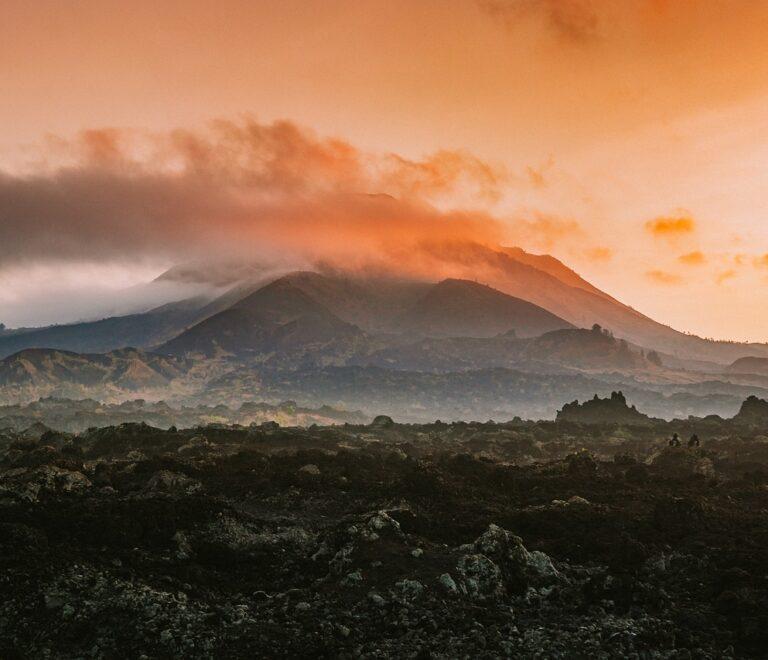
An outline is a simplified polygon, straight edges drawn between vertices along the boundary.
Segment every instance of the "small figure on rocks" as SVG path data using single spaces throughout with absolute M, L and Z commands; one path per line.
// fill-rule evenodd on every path
M 679 437 L 677 433 L 673 433 L 673 435 L 669 442 L 669 446 L 672 447 L 676 447 L 681 445 L 681 443 Z
M 688 447 L 699 447 L 700 445 L 700 441 L 698 435 L 694 433 L 690 438 L 688 442 Z

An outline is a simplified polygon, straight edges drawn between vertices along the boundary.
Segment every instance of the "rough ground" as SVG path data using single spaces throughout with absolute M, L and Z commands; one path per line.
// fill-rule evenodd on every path
M 203 428 L 163 431 L 139 423 L 92 430 L 76 436 L 51 432 L 0 436 L 0 658 L 326 657 L 413 658 L 571 657 L 692 658 L 764 657 L 768 644 L 768 468 L 766 438 L 755 433 L 714 440 L 700 449 L 668 448 L 663 438 L 632 435 L 631 429 L 587 430 L 565 425 L 476 424 L 401 426 L 380 418 L 373 425 L 282 429 L 269 424 L 245 429 Z

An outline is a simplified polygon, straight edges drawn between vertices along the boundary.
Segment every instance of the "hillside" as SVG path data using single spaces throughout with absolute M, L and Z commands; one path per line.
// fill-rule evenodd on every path
M 617 336 L 635 344 L 658 350 L 683 359 L 709 361 L 727 365 L 740 357 L 751 355 L 768 358 L 768 344 L 742 344 L 730 342 L 716 342 L 680 332 L 658 322 L 602 292 L 598 292 L 581 278 L 574 279 L 575 273 L 553 258 L 538 261 L 527 253 L 520 254 L 507 248 L 494 248 L 473 243 L 460 243 L 434 248 L 434 257 L 452 265 L 454 269 L 462 271 L 463 277 L 480 279 L 496 289 L 540 306 L 577 327 L 590 327 L 595 323 L 611 329 Z
M 745 374 L 768 375 L 768 358 L 748 357 L 744 357 L 736 360 L 726 369 L 726 373 L 733 374 Z
M 26 349 L 0 361 L 0 386 L 7 389 L 56 387 L 74 385 L 93 388 L 107 386 L 133 391 L 166 386 L 173 380 L 183 375 L 190 366 L 186 361 L 171 357 L 152 354 L 129 348 L 102 354 L 80 354 L 52 349 Z
M 435 337 L 491 337 L 504 333 L 513 333 L 518 337 L 530 337 L 554 330 L 574 327 L 569 323 L 540 307 L 524 300 L 510 296 L 487 286 L 466 280 L 446 279 L 430 288 L 416 304 L 397 319 L 396 326 L 400 331 Z
M 617 339 L 606 330 L 596 326 L 591 329 L 571 329 L 549 332 L 531 340 L 522 351 L 522 356 L 528 359 L 589 370 L 612 369 L 624 370 L 653 368 L 651 364 L 641 352 L 632 350 L 625 340 Z
M 247 296 L 227 309 L 214 315 L 195 325 L 160 347 L 159 351 L 179 355 L 198 355 L 209 357 L 220 355 L 236 355 L 243 356 L 299 350 L 314 350 L 321 354 L 324 349 L 332 351 L 363 336 L 359 328 L 340 319 L 286 278 L 281 278 Z
M 740 374 L 763 363 L 740 360 L 749 357 L 768 359 L 768 345 L 716 342 L 681 333 L 649 318 L 602 292 L 550 255 L 532 255 L 518 248 L 491 248 L 471 242 L 424 248 L 440 263 L 435 272 L 451 271 L 461 275 L 438 283 L 391 276 L 358 276 L 338 271 L 294 272 L 272 280 L 263 268 L 178 267 L 160 277 L 172 281 L 217 285 L 225 283 L 230 287 L 214 299 L 197 297 L 168 304 L 145 313 L 109 318 L 94 322 L 3 332 L 0 336 L 0 358 L 27 348 L 53 348 L 87 353 L 106 352 L 123 346 L 157 347 L 179 354 L 194 352 L 205 356 L 273 351 L 286 343 L 326 345 L 335 340 L 344 353 L 351 338 L 361 335 L 404 334 L 432 337 L 490 337 L 514 329 L 518 337 L 536 336 L 550 331 L 602 325 L 631 344 L 664 353 L 666 364 L 692 370 L 719 371 L 722 366 L 731 365 L 727 373 Z M 281 309 L 287 313 L 279 319 L 269 317 Z M 277 298 L 288 294 L 287 309 Z M 294 324 L 277 333 L 277 325 Z M 534 350 L 530 359 L 539 360 Z

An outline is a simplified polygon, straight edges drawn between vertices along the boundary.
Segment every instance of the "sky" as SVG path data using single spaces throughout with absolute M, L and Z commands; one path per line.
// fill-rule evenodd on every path
M 386 268 L 428 275 L 421 248 L 426 242 L 470 240 L 554 254 L 605 291 L 663 323 L 710 338 L 768 341 L 768 47 L 768 2 L 761 0 L 236 0 L 97 0 L 5 0 L 0 6 L 0 218 L 0 322 L 12 325 L 80 319 L 114 308 L 118 291 L 144 283 L 174 263 L 217 257 L 295 258 L 297 263 L 328 261 L 356 268 Z

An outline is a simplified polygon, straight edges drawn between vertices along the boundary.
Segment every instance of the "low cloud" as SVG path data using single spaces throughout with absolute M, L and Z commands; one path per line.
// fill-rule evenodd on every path
M 614 252 L 611 248 L 600 246 L 590 248 L 585 251 L 585 255 L 588 260 L 595 262 L 605 262 L 609 261 L 613 258 Z
M 705 264 L 707 260 L 704 254 L 700 251 L 694 251 L 679 256 L 678 261 L 683 264 L 690 266 L 697 266 Z
M 515 243 L 526 246 L 531 249 L 549 251 L 565 242 L 580 241 L 585 237 L 585 231 L 579 222 L 571 218 L 566 218 L 550 214 L 537 212 L 516 219 L 509 229 L 511 237 Z
M 655 283 L 668 286 L 673 285 L 678 285 L 683 282 L 683 278 L 676 274 L 660 270 L 651 270 L 646 272 L 646 277 Z
M 732 269 L 728 269 L 717 274 L 715 281 L 719 286 L 728 280 L 731 279 L 737 275 L 736 271 Z
M 157 135 L 110 129 L 84 132 L 74 142 L 57 141 L 51 155 L 52 165 L 24 177 L 0 173 L 0 268 L 36 261 L 112 261 L 153 258 L 180 260 L 236 256 L 246 257 L 285 251 L 304 259 L 336 260 L 351 264 L 406 251 L 427 240 L 469 240 L 497 245 L 505 236 L 503 223 L 485 211 L 446 210 L 445 200 L 453 195 L 494 201 L 512 178 L 508 173 L 464 152 L 442 151 L 418 161 L 391 154 L 368 154 L 341 140 L 321 138 L 287 121 L 263 124 L 250 120 L 239 123 L 220 121 L 204 132 L 180 131 Z
M 675 215 L 673 216 L 663 216 L 650 220 L 645 223 L 646 230 L 655 237 L 664 238 L 673 238 L 685 235 L 692 234 L 695 230 L 695 221 L 688 215 Z

